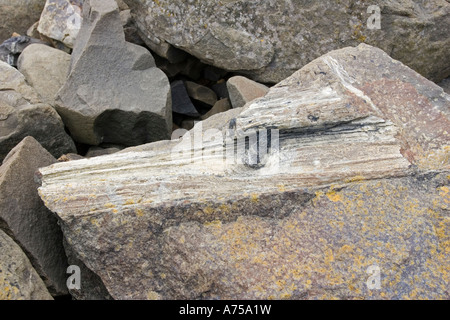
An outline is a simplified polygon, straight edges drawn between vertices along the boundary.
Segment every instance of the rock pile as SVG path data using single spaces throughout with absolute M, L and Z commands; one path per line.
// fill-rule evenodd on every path
M 439 0 L 415 6 L 406 1 L 376 3 L 371 7 L 360 1 L 347 0 L 331 4 L 284 1 L 230 1 L 197 3 L 184 1 L 86 0 L 42 0 L 24 9 L 21 2 L 15 7 L 0 2 L 0 39 L 0 107 L 0 299 L 450 299 L 450 240 L 448 214 L 450 199 L 450 98 L 448 94 L 450 3 Z M 369 28 L 370 19 L 381 18 L 381 29 Z M 328 21 L 332 16 L 334 23 L 331 32 Z

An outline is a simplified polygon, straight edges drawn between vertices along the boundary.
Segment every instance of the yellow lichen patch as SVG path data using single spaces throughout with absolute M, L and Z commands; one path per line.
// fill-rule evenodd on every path
M 161 298 L 161 297 L 157 292 L 153 291 L 149 291 L 147 294 L 147 299 L 150 300 L 160 300 Z
M 342 195 L 333 190 L 330 190 L 330 191 L 326 193 L 326 195 L 330 201 L 335 202 L 343 201 L 342 200 Z
M 107 208 L 112 209 L 116 207 L 116 205 L 112 203 L 106 203 L 104 206 Z
M 365 177 L 364 176 L 356 175 L 358 176 L 349 177 L 351 178 L 347 178 L 343 181 L 346 183 L 350 183 L 357 182 L 365 180 Z
M 331 248 L 328 248 L 325 252 L 325 259 L 324 261 L 326 265 L 328 265 L 332 262 L 334 261 L 334 257 L 333 252 Z
M 220 228 L 222 227 L 222 222 L 219 220 L 213 220 L 215 221 L 207 222 L 204 224 L 205 227 Z
M 97 219 L 93 218 L 90 219 L 91 224 L 96 226 L 99 227 L 100 225 L 99 221 Z
M 124 205 L 131 205 L 135 204 L 135 201 L 132 199 L 127 199 Z
M 259 198 L 258 194 L 254 193 L 252 193 L 251 196 L 251 201 L 255 203 L 257 203 L 259 200 Z
M 203 211 L 205 214 L 210 215 L 214 213 L 214 209 L 213 208 L 208 206 L 209 207 L 204 208 Z
M 285 186 L 282 184 L 278 184 L 277 187 L 279 192 L 285 192 L 286 190 Z
M 144 211 L 141 209 L 137 209 L 136 212 L 136 216 L 139 217 L 143 217 L 144 215 Z

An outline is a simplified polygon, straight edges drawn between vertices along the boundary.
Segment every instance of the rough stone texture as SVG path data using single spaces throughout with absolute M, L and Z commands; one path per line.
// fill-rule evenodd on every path
M 93 145 L 104 143 L 113 143 L 129 146 L 165 139 L 170 136 L 172 123 L 170 85 L 164 73 L 155 66 L 154 60 L 149 51 L 142 47 L 126 42 L 117 5 L 114 0 L 103 1 L 92 0 L 84 2 L 83 9 L 84 20 L 72 56 L 70 73 L 66 83 L 60 91 L 56 103 L 57 110 L 70 131 L 73 138 L 78 142 Z
M 253 81 L 247 78 L 240 76 L 236 76 L 231 78 L 227 82 L 227 87 L 230 98 L 231 103 L 233 108 L 237 108 L 244 107 L 246 103 L 250 102 L 265 95 L 269 90 L 269 88 L 262 84 Z
M 27 36 L 15 36 L 3 42 L 0 46 L 0 60 L 7 63 L 12 66 L 16 67 L 17 65 L 18 59 L 23 50 L 30 45 L 35 43 L 39 43 L 43 44 L 45 43 L 37 39 L 31 38 Z
M 76 149 L 74 143 L 64 130 L 64 126 L 59 115 L 50 105 L 41 103 L 41 99 L 35 90 L 27 84 L 23 75 L 14 68 L 5 63 L 0 61 L 0 162 L 4 158 L 11 149 L 27 136 L 32 136 L 46 149 L 54 156 L 58 157 L 65 153 L 74 152 Z
M 224 112 L 230 110 L 232 107 L 229 99 L 225 98 L 226 99 L 222 99 L 216 102 L 212 109 L 204 115 L 202 117 L 203 120 L 205 120 L 216 114 Z
M 0 168 L 0 227 L 12 237 L 26 252 L 34 267 L 42 278 L 52 294 L 58 295 L 67 294 L 66 277 L 67 259 L 65 255 L 62 243 L 62 233 L 57 223 L 56 216 L 45 207 L 37 192 L 37 185 L 34 180 L 34 175 L 38 168 L 48 166 L 56 162 L 55 158 L 49 153 L 32 137 L 27 137 L 8 154 Z
M 0 0 L 0 43 L 11 37 L 12 33 L 16 32 L 23 35 L 31 25 L 38 20 L 45 4 L 45 0 Z
M 44 101 L 54 104 L 56 95 L 65 82 L 69 71 L 71 58 L 69 54 L 51 47 L 39 44 L 35 44 L 27 47 L 19 57 L 18 66 L 19 71 L 24 75 L 27 82 L 29 84 L 37 91 Z
M 199 123 L 179 140 L 164 141 L 98 158 L 56 164 L 40 170 L 42 182 L 39 192 L 46 205 L 60 217 L 63 231 L 70 245 L 86 266 L 100 277 L 113 298 L 118 299 L 449 299 L 450 241 L 448 214 L 450 197 L 449 128 L 450 97 L 442 89 L 378 49 L 365 45 L 331 52 L 317 59 L 271 89 L 267 95 L 249 104 L 232 119 L 222 125 L 223 134 L 201 131 L 203 123 Z M 370 275 L 366 272 L 370 266 L 379 266 L 381 273 L 381 290 L 372 290 L 366 285 Z M 236 159 L 225 162 L 223 155 L 237 144 Z M 270 129 L 270 143 L 265 157 L 264 131 Z M 66 192 L 72 196 L 66 203 L 61 198 Z M 259 129 L 259 144 L 254 136 Z M 261 152 L 255 157 L 258 144 Z
M 33 268 L 29 260 L 16 243 L 6 234 L 0 229 L 0 300 L 54 300 L 47 290 L 42 280 Z
M 75 41 L 80 30 L 81 26 L 83 20 L 81 16 L 81 9 L 83 1 L 77 0 L 47 0 L 41 14 L 38 28 L 38 32 L 52 39 L 62 42 L 69 48 L 73 48 Z
M 205 62 L 230 71 L 244 71 L 255 80 L 265 83 L 271 82 L 275 83 L 285 78 L 314 59 L 332 50 L 349 46 L 354 46 L 362 42 L 378 47 L 433 81 L 439 81 L 450 75 L 450 36 L 450 3 L 445 0 L 393 1 L 377 0 L 369 2 L 356 0 L 347 0 L 330 2 L 316 1 L 230 0 L 217 2 L 207 1 L 198 2 L 179 0 L 126 0 L 134 15 L 138 28 L 155 42 L 166 42 L 190 53 Z M 379 5 L 381 12 L 381 29 L 369 29 L 366 24 L 373 12 L 367 12 L 370 5 Z

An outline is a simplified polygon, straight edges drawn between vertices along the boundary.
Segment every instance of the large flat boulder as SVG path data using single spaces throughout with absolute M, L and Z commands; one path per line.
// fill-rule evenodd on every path
M 235 112 L 234 117 L 220 123 L 220 130 L 211 130 L 210 122 L 223 114 L 206 119 L 205 130 L 202 121 L 179 139 L 121 151 L 113 155 L 57 164 L 40 169 L 41 181 L 40 194 L 47 207 L 61 218 L 61 226 L 70 246 L 88 268 L 100 277 L 111 296 L 118 299 L 449 299 L 449 222 L 447 218 L 450 180 L 449 145 L 450 97 L 439 87 L 377 48 L 365 44 L 331 52 L 317 59 L 269 90 L 267 94 Z M 72 195 L 66 201 L 61 197 L 66 193 Z
M 0 161 L 19 143 L 27 136 L 32 136 L 46 149 L 55 157 L 59 157 L 66 153 L 76 152 L 76 150 L 73 140 L 66 132 L 61 118 L 53 107 L 47 103 L 43 103 L 42 99 L 39 95 L 26 81 L 24 76 L 16 69 L 5 63 L 0 61 Z
M 257 81 L 277 83 L 314 59 L 332 50 L 350 46 L 355 46 L 362 42 L 378 47 L 433 81 L 440 81 L 450 75 L 450 63 L 448 57 L 450 53 L 450 3 L 445 0 L 417 1 L 406 0 L 398 1 L 388 1 L 378 0 L 368 3 L 364 1 L 348 0 L 330 2 L 318 1 L 227 0 L 218 2 L 212 1 L 158 0 L 125 0 L 131 9 L 137 25 L 147 43 L 171 45 L 188 52 L 205 62 L 230 71 L 242 71 Z M 372 16 L 377 13 L 371 7 L 377 4 L 381 19 L 380 30 Z
M 41 167 L 48 166 L 56 162 L 55 158 L 47 151 L 32 137 L 27 137 L 10 152 L 0 168 L 0 228 L 11 236 L 21 247 L 27 255 L 33 266 L 44 281 L 50 292 L 55 295 L 62 295 L 67 294 L 66 277 L 67 260 L 63 246 L 63 236 L 55 215 L 47 209 L 38 194 L 37 185 L 34 178 L 35 172 Z
M 172 122 L 170 84 L 165 74 L 155 66 L 154 60 L 149 51 L 143 47 L 126 42 L 117 4 L 114 0 L 103 1 L 91 0 L 83 3 L 83 22 L 74 47 L 68 79 L 59 92 L 56 102 L 56 108 L 74 139 L 78 142 L 96 146 L 102 143 L 112 143 L 127 146 L 131 146 L 164 139 L 170 137 Z

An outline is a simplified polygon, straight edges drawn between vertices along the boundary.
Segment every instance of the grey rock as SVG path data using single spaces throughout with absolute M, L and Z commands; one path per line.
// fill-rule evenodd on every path
M 71 56 L 63 51 L 40 44 L 35 44 L 27 47 L 20 56 L 18 62 L 18 70 L 25 76 L 27 83 L 31 85 L 40 95 L 44 101 L 54 104 L 56 95 L 65 82 L 67 78 L 70 66 Z
M 6 234 L 0 229 L 0 300 L 53 300 L 44 283 L 32 266 L 29 260 L 18 245 Z
M 6 62 L 10 65 L 15 67 L 17 66 L 18 58 L 25 48 L 32 44 L 37 43 L 45 44 L 43 41 L 25 36 L 17 36 L 9 39 L 3 42 L 0 46 L 0 61 Z
M 191 101 L 188 94 L 184 81 L 180 80 L 176 80 L 171 85 L 172 99 L 172 111 L 181 115 L 184 115 L 192 117 L 199 117 L 200 115 Z
M 230 78 L 227 82 L 227 87 L 230 98 L 231 103 L 234 108 L 238 108 L 242 107 L 249 102 L 253 101 L 253 100 L 263 96 L 269 91 L 269 88 L 266 86 L 241 76 L 237 76 Z
M 24 34 L 27 30 L 34 22 L 38 21 L 45 4 L 45 0 L 0 0 L 0 43 L 10 38 L 13 33 Z
M 100 277 L 114 299 L 449 299 L 448 206 L 450 164 L 448 160 L 450 98 L 441 88 L 399 62 L 394 60 L 381 50 L 365 45 L 334 51 L 314 61 L 272 88 L 267 95 L 250 103 L 237 116 L 222 124 L 224 131 L 206 133 L 201 122 L 179 140 L 165 141 L 98 158 L 55 164 L 41 169 L 42 185 L 39 193 L 52 211 L 62 219 L 61 226 L 73 249 L 89 268 Z M 234 150 L 226 146 L 246 146 L 246 138 L 259 132 L 259 150 L 264 150 L 253 164 L 248 157 L 254 155 L 258 144 L 249 139 L 247 152 Z M 373 290 L 366 284 L 377 266 L 381 273 L 381 290 Z M 269 130 L 271 144 L 261 144 L 264 131 Z M 234 161 L 224 162 L 224 152 L 232 150 Z M 66 192 L 74 196 L 66 203 L 58 200 Z
M 164 139 L 170 136 L 172 122 L 170 84 L 165 74 L 155 66 L 155 62 L 149 51 L 142 47 L 126 42 L 117 5 L 113 0 L 104 1 L 92 0 L 84 2 L 83 11 L 83 23 L 73 51 L 69 76 L 65 84 L 58 93 L 56 109 L 69 129 L 74 140 L 84 144 L 97 145 L 104 143 L 114 143 L 126 146 L 131 146 Z
M 11 236 L 24 250 L 37 272 L 41 276 L 50 292 L 54 295 L 67 295 L 66 276 L 67 261 L 62 243 L 62 232 L 58 225 L 56 216 L 46 208 L 39 196 L 34 176 L 38 168 L 48 166 L 56 162 L 55 158 L 49 153 L 32 137 L 27 137 L 13 149 L 4 160 L 0 170 L 0 227 Z
M 369 3 L 357 0 L 347 0 L 330 2 L 325 5 L 323 1 L 274 1 L 270 0 L 254 1 L 240 0 L 199 2 L 179 0 L 140 1 L 136 0 L 126 0 L 140 30 L 155 41 L 166 42 L 199 58 L 204 62 L 229 71 L 242 71 L 254 80 L 265 83 L 275 83 L 282 80 L 314 59 L 332 50 L 350 46 L 355 46 L 363 42 L 380 48 L 431 80 L 440 81 L 450 75 L 450 63 L 448 57 L 450 53 L 450 3 L 445 0 L 417 1 L 408 0 L 394 1 L 375 0 Z M 369 29 L 368 23 L 374 11 L 368 11 L 370 5 L 378 5 L 381 13 L 381 29 Z
M 77 0 L 47 0 L 44 8 L 42 12 L 37 30 L 41 34 L 53 39 L 61 42 L 69 48 L 73 48 L 76 39 L 81 27 L 82 22 L 81 11 L 83 1 Z
M 225 112 L 231 109 L 232 107 L 229 99 L 225 98 L 226 99 L 222 99 L 216 102 L 212 109 L 204 115 L 202 117 L 203 120 L 205 120 L 216 114 Z
M 217 96 L 215 92 L 207 87 L 196 83 L 191 81 L 185 81 L 185 84 L 187 92 L 190 98 L 191 98 L 212 107 L 217 101 Z
M 48 104 L 42 103 L 41 98 L 35 90 L 27 84 L 23 75 L 16 69 L 3 62 L 0 61 L 0 161 L 23 139 L 28 136 L 32 136 L 46 149 L 55 157 L 58 157 L 65 153 L 74 152 L 76 149 L 74 143 L 70 137 L 65 131 L 63 122 L 57 112 Z

